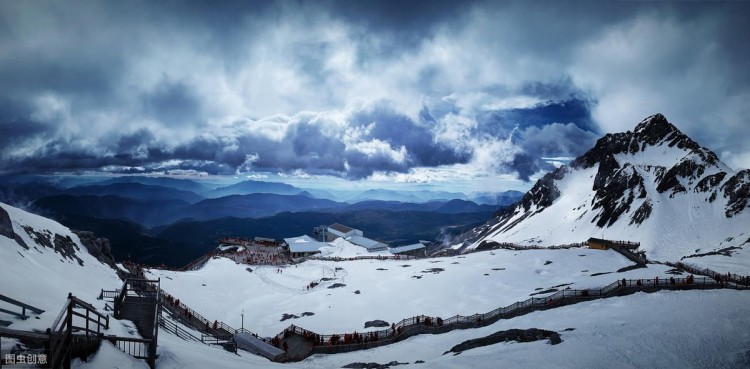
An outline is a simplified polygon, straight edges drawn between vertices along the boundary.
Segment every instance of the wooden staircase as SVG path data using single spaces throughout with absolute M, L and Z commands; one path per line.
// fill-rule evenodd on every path
M 306 339 L 301 335 L 293 331 L 283 335 L 286 337 L 281 340 L 281 346 L 285 343 L 288 349 L 281 357 L 278 361 L 284 362 L 295 361 L 300 361 L 309 356 L 314 347 L 313 343 Z
M 157 301 L 155 297 L 145 296 L 133 296 L 125 299 L 120 308 L 119 319 L 124 319 L 133 321 L 138 329 L 139 333 L 143 338 L 152 339 L 154 336 L 155 316 L 154 312 L 156 308 Z
M 145 359 L 151 368 L 155 368 L 156 351 L 158 336 L 159 316 L 161 312 L 160 280 L 135 279 L 131 278 L 125 280 L 119 294 L 114 301 L 114 318 L 130 320 L 134 322 L 142 339 L 132 340 L 117 340 L 123 342 L 128 341 L 127 345 L 118 345 L 121 349 L 135 352 L 127 352 L 135 357 Z M 139 347 L 146 346 L 145 353 L 140 349 L 130 349 L 134 345 Z

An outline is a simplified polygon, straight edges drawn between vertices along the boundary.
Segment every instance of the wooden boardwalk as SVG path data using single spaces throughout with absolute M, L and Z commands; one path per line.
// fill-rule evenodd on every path
M 375 341 L 369 331 L 352 339 L 353 334 L 337 334 L 323 335 L 292 325 L 277 336 L 280 340 L 288 344 L 288 352 L 278 361 L 299 361 L 314 354 L 332 354 L 363 350 L 395 343 L 420 334 L 440 334 L 459 329 L 477 328 L 488 326 L 502 319 L 508 319 L 536 311 L 551 309 L 587 301 L 633 294 L 639 292 L 654 292 L 664 290 L 685 290 L 729 288 L 739 290 L 750 290 L 750 287 L 731 283 L 719 283 L 710 278 L 663 278 L 635 280 L 620 280 L 599 289 L 575 290 L 564 290 L 543 298 L 533 298 L 491 311 L 487 313 L 468 316 L 457 316 L 443 320 L 442 318 L 423 315 L 405 319 L 395 325 L 395 331 L 390 328 L 376 332 Z
M 423 315 L 407 318 L 394 324 L 393 328 L 362 333 L 340 333 L 323 335 L 292 325 L 268 341 L 243 329 L 237 330 L 221 322 L 211 322 L 172 296 L 162 291 L 161 304 L 176 320 L 206 335 L 200 339 L 207 344 L 207 338 L 221 344 L 233 343 L 235 334 L 250 334 L 267 344 L 274 342 L 276 347 L 287 350 L 272 360 L 280 362 L 300 361 L 314 354 L 334 354 L 368 349 L 396 343 L 420 334 L 441 334 L 455 330 L 484 327 L 503 319 L 508 319 L 536 311 L 552 309 L 581 302 L 633 294 L 639 292 L 655 292 L 663 290 L 685 290 L 729 288 L 739 290 L 750 290 L 750 286 L 733 282 L 719 281 L 713 278 L 690 276 L 686 278 L 673 277 L 635 280 L 618 280 L 602 288 L 577 290 L 562 290 L 546 297 L 535 297 L 487 312 L 466 316 L 456 316 L 445 319 Z M 628 249 L 623 249 L 620 253 L 642 266 L 646 263 Z

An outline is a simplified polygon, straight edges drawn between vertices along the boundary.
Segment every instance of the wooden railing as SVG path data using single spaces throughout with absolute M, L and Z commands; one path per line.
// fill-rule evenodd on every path
M 151 368 L 155 368 L 155 364 L 158 341 L 158 331 L 161 308 L 160 302 L 162 298 L 160 284 L 160 279 L 153 280 L 134 278 L 127 278 L 124 282 L 117 296 L 114 301 L 114 314 L 115 318 L 120 319 L 122 315 L 122 308 L 128 296 L 139 297 L 154 297 L 154 304 L 152 338 L 135 340 L 121 337 L 116 337 L 117 339 L 129 343 L 120 345 L 117 347 L 127 347 L 129 350 L 138 345 L 146 345 L 147 356 L 141 357 L 139 348 L 139 356 L 132 355 L 135 357 L 145 359 Z
M 478 328 L 492 324 L 501 319 L 507 319 L 539 310 L 544 310 L 585 301 L 631 294 L 641 291 L 650 292 L 666 289 L 690 289 L 725 288 L 746 289 L 739 285 L 721 284 L 710 278 L 695 278 L 691 276 L 684 278 L 663 278 L 632 280 L 619 280 L 601 288 L 573 290 L 573 289 L 562 290 L 546 297 L 535 297 L 487 312 L 466 316 L 457 315 L 446 319 L 439 317 L 421 315 L 404 319 L 389 328 L 377 331 L 342 333 L 323 335 L 292 325 L 273 338 L 272 342 L 278 347 L 282 341 L 292 334 L 301 335 L 313 345 L 303 357 L 315 354 L 332 354 L 372 348 L 397 342 L 418 334 L 428 333 L 433 334 L 444 333 L 455 329 Z
M 2 312 L 20 317 L 22 319 L 29 318 L 26 314 L 26 309 L 36 314 L 40 314 L 44 313 L 44 310 L 40 309 L 24 303 L 8 297 L 0 294 L 0 301 L 2 301 L 21 308 L 21 312 L 19 313 L 6 309 L 0 308 L 0 312 Z
M 101 289 L 100 295 L 99 295 L 98 299 L 100 300 L 110 298 L 115 299 L 119 297 L 121 291 L 120 289 L 112 290 L 107 290 Z
M 480 245 L 475 249 L 466 251 L 465 254 L 479 252 L 488 251 L 494 249 L 525 250 L 555 250 L 576 248 L 580 248 L 586 246 L 588 242 L 581 242 L 566 244 L 545 246 L 531 245 L 524 245 L 506 242 L 487 241 L 487 240 L 480 243 Z
M 188 331 L 182 328 L 174 322 L 160 315 L 159 318 L 159 323 L 162 328 L 168 332 L 175 334 L 178 337 L 184 340 L 189 341 L 193 341 L 202 342 L 201 338 L 196 337 Z
M 149 339 L 130 337 L 106 336 L 105 338 L 122 351 L 135 358 L 146 360 L 151 368 L 155 368 L 151 364 L 151 359 L 152 355 L 151 350 L 153 340 Z
M 741 275 L 734 273 L 720 273 L 707 268 L 700 268 L 681 262 L 674 263 L 668 262 L 663 263 L 663 264 L 691 273 L 710 277 L 717 281 L 729 282 L 745 286 L 750 286 L 750 275 Z
M 248 333 L 253 335 L 263 341 L 268 342 L 265 338 L 262 338 L 258 335 L 245 329 L 236 329 L 223 322 L 215 321 L 216 327 L 214 329 L 214 322 L 211 322 L 206 318 L 182 302 L 170 295 L 166 292 L 162 291 L 161 300 L 162 305 L 167 307 L 168 310 L 171 310 L 176 319 L 180 321 L 187 326 L 191 326 L 202 333 L 200 340 L 205 343 L 215 344 L 219 344 L 227 342 L 237 333 Z M 201 324 L 197 325 L 192 320 L 196 320 Z
M 158 340 L 158 326 L 161 319 L 160 314 L 160 304 L 155 303 L 154 316 L 154 325 L 151 339 L 137 338 L 132 337 L 104 336 L 103 331 L 109 329 L 109 316 L 98 312 L 95 307 L 69 294 L 63 307 L 51 326 L 44 334 L 31 332 L 0 328 L 0 337 L 14 338 L 32 342 L 36 342 L 44 345 L 44 351 L 43 356 L 46 363 L 44 367 L 55 369 L 62 367 L 70 368 L 72 357 L 85 357 L 96 351 L 101 343 L 102 339 L 106 339 L 126 353 L 136 358 L 146 360 L 151 368 L 155 368 L 156 351 Z M 159 281 L 137 280 L 127 280 L 115 299 L 118 313 L 126 296 L 133 293 L 139 296 L 153 295 L 156 302 L 161 299 Z M 179 336 L 184 337 L 187 332 L 183 330 Z M 193 340 L 199 340 L 193 336 Z
M 193 270 L 198 268 L 204 264 L 212 257 L 216 254 L 212 253 L 214 252 L 210 252 L 201 256 L 184 266 L 180 268 L 176 269 L 176 271 L 188 271 Z
M 645 267 L 648 261 L 644 253 L 638 253 L 634 252 L 632 248 L 623 247 L 619 244 L 614 244 L 614 243 L 610 245 L 610 249 L 611 249 L 637 264 L 637 265 L 641 267 Z
M 51 327 L 47 329 L 48 340 L 47 345 L 49 363 L 51 368 L 57 368 L 62 365 L 69 369 L 72 355 L 86 355 L 94 352 L 100 344 L 102 336 L 102 328 L 109 329 L 109 317 L 100 313 L 91 305 L 69 294 L 64 306 Z M 84 318 L 85 325 L 75 325 L 74 317 Z M 85 334 L 73 334 L 83 332 Z
M 149 356 L 147 360 L 149 365 L 151 369 L 155 369 L 155 363 L 157 352 L 158 338 L 159 316 L 160 318 L 161 306 L 160 302 L 161 300 L 161 296 L 160 279 L 158 279 L 156 283 L 156 295 L 153 324 L 152 341 L 149 347 Z
M 128 278 L 124 282 L 122 286 L 114 300 L 114 314 L 115 318 L 119 319 L 121 315 L 121 308 L 127 296 L 140 297 L 154 297 L 158 303 L 160 296 L 160 280 L 153 280 L 132 278 Z M 107 293 L 111 291 L 103 291 Z

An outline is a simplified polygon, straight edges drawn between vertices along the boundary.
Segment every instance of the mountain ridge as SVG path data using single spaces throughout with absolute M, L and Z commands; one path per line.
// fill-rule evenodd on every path
M 750 225 L 750 211 L 745 211 L 750 195 L 750 170 L 734 171 L 719 160 L 717 155 L 692 140 L 660 114 L 655 114 L 638 123 L 633 131 L 605 134 L 593 147 L 570 163 L 544 175 L 520 200 L 506 209 L 498 211 L 490 221 L 458 238 L 452 247 L 465 252 L 473 249 L 483 242 L 511 242 L 523 244 L 562 244 L 580 242 L 594 236 L 643 241 L 643 248 L 653 256 L 681 257 L 691 252 L 691 248 L 718 247 L 722 240 L 729 238 L 736 239 L 739 248 L 748 237 L 743 231 Z M 683 246 L 669 246 L 670 239 L 679 240 Z

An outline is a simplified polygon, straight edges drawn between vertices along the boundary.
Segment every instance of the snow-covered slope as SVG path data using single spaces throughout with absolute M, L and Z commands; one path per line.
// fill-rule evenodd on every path
M 503 320 L 484 328 L 459 330 L 443 334 L 416 336 L 395 344 L 367 350 L 334 355 L 314 355 L 299 363 L 276 364 L 242 351 L 237 355 L 199 343 L 182 341 L 166 332 L 160 332 L 160 345 L 156 368 L 181 369 L 216 367 L 231 369 L 257 368 L 268 369 L 314 368 L 318 369 L 339 368 L 352 363 L 388 363 L 394 361 L 407 364 L 390 367 L 422 369 L 427 368 L 600 368 L 747 368 L 750 364 L 750 335 L 746 329 L 750 324 L 750 308 L 747 303 L 747 292 L 728 290 L 707 291 L 666 291 L 650 294 L 644 293 L 577 304 Z M 486 336 L 496 331 L 513 329 L 541 328 L 559 332 L 562 342 L 551 346 L 546 340 L 527 343 L 503 342 L 466 351 L 458 355 L 444 353 L 460 342 Z M 136 361 L 105 343 L 100 351 L 86 363 L 77 362 L 74 368 L 95 369 L 106 367 L 148 369 L 144 361 Z
M 563 166 L 541 178 L 521 200 L 485 224 L 460 238 L 463 243 L 455 246 L 465 252 L 488 242 L 505 242 L 543 246 L 567 244 L 585 241 L 590 237 L 620 240 L 639 241 L 651 259 L 675 261 L 685 256 L 733 247 L 728 251 L 743 260 L 744 265 L 750 265 L 750 252 L 744 249 L 750 248 L 750 212 L 747 208 L 750 195 L 750 170 L 735 172 L 719 160 L 717 156 L 682 133 L 659 113 L 639 123 L 633 132 L 608 134 L 601 138 L 593 148 L 567 166 Z M 724 267 L 720 259 L 706 266 Z
M 151 279 L 161 278 L 162 288 L 211 320 L 223 321 L 234 327 L 240 327 L 242 310 L 245 310 L 244 327 L 266 336 L 274 335 L 293 324 L 321 333 L 363 331 L 366 321 L 381 320 L 392 322 L 422 314 L 447 317 L 485 312 L 528 299 L 530 295 L 552 288 L 592 288 L 606 285 L 622 278 L 634 279 L 666 276 L 667 267 L 660 265 L 618 273 L 614 272 L 633 263 L 615 252 L 581 248 L 565 250 L 538 250 L 520 251 L 500 250 L 446 258 L 410 260 L 361 260 L 342 262 L 310 260 L 293 267 L 259 266 L 240 264 L 223 257 L 213 258 L 199 270 L 182 272 L 151 269 L 146 272 Z M 282 320 L 284 314 L 297 315 L 297 319 Z M 308 290 L 309 282 L 321 282 L 318 286 Z M 540 297 L 553 293 L 535 295 Z
M 419 314 L 449 316 L 485 311 L 528 298 L 533 293 L 544 297 L 548 288 L 584 288 L 604 285 L 616 279 L 668 277 L 668 268 L 660 264 L 619 273 L 613 272 L 632 263 L 615 252 L 578 248 L 561 250 L 500 250 L 442 258 L 403 261 L 385 260 L 364 260 L 340 262 L 308 261 L 296 267 L 279 268 L 272 266 L 249 266 L 219 257 L 212 259 L 200 270 L 185 272 L 147 270 L 149 278 L 161 277 L 163 288 L 208 318 L 239 326 L 244 311 L 244 327 L 268 337 L 293 324 L 322 333 L 368 331 L 363 326 L 366 321 L 380 319 L 391 322 Z M 374 349 L 334 355 L 315 355 L 299 363 L 282 364 L 288 368 L 336 368 L 355 362 L 410 363 L 402 367 L 480 368 L 515 367 L 598 367 L 604 364 L 617 368 L 680 367 L 744 367 L 750 360 L 746 353 L 750 337 L 746 332 L 750 317 L 746 291 L 667 291 L 606 299 L 548 310 L 498 322 L 485 328 L 458 330 L 444 334 L 416 336 L 395 344 Z M 241 353 L 243 357 L 208 356 L 207 350 L 188 342 L 167 341 L 157 364 L 174 368 L 177 361 L 186 368 L 199 368 L 221 359 L 222 367 L 241 367 L 246 362 L 257 368 L 277 368 L 282 366 Z M 456 344 L 511 328 L 538 328 L 559 331 L 564 342 L 554 347 L 543 341 L 530 343 L 503 343 L 464 352 L 460 355 L 443 354 Z M 310 291 L 305 288 L 307 282 L 331 277 Z M 300 318 L 280 321 L 284 313 L 295 314 Z M 345 287 L 327 288 L 342 282 Z
M 46 311 L 36 319 L 19 320 L 1 313 L 0 319 L 12 322 L 11 328 L 20 330 L 43 329 L 49 327 L 56 317 L 70 293 L 87 302 L 94 303 L 102 288 L 111 290 L 119 287 L 122 283 L 113 268 L 91 255 L 77 235 L 67 228 L 53 221 L 4 204 L 0 203 L 0 293 Z M 18 308 L 4 306 L 12 311 Z

